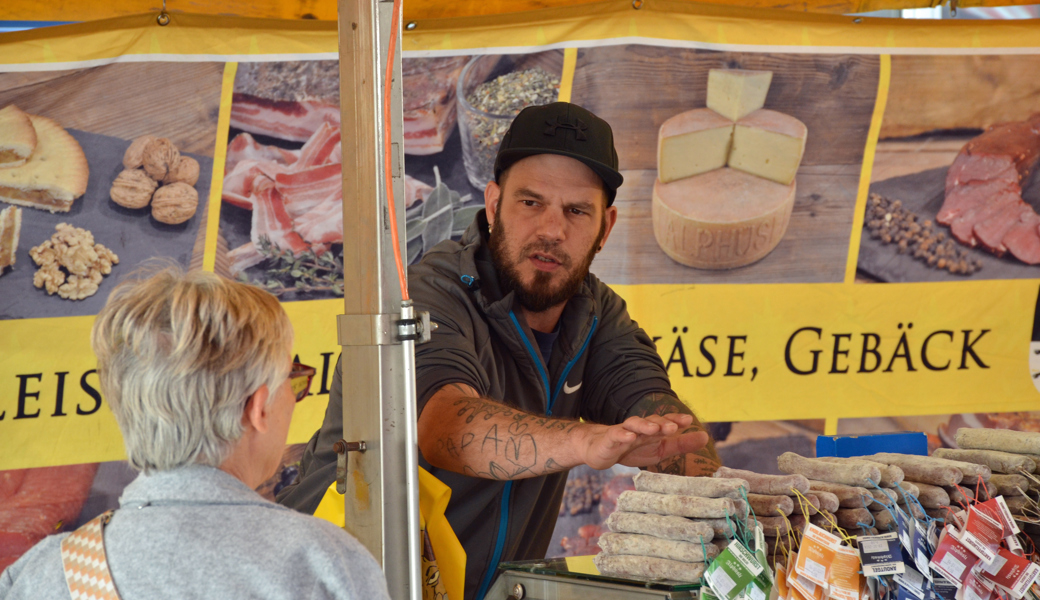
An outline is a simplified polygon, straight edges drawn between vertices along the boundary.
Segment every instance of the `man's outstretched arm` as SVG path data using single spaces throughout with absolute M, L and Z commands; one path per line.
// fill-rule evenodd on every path
M 521 479 L 565 470 L 583 463 L 600 470 L 618 464 L 641 467 L 651 466 L 676 456 L 685 456 L 701 449 L 708 441 L 708 435 L 701 430 L 679 433 L 696 423 L 691 414 L 677 410 L 630 417 L 621 424 L 610 426 L 549 417 L 527 413 L 479 395 L 472 387 L 457 383 L 444 386 L 433 395 L 424 407 L 418 422 L 419 447 L 424 457 L 431 465 L 476 477 L 501 480 Z
M 695 451 L 670 456 L 651 466 L 646 467 L 649 471 L 679 475 L 694 476 L 711 476 L 722 464 L 709 435 L 707 443 Z M 692 417 L 692 422 L 683 428 L 682 433 L 686 434 L 707 431 L 690 409 L 676 397 L 668 393 L 653 392 L 645 396 L 634 405 L 627 414 L 628 418 L 637 417 L 664 416 L 682 414 Z

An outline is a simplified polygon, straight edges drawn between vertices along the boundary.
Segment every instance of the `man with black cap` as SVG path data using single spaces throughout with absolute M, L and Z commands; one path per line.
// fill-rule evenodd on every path
M 495 166 L 495 180 L 485 187 L 485 207 L 458 242 L 443 242 L 409 270 L 409 290 L 417 311 L 428 311 L 438 326 L 430 342 L 416 347 L 420 463 L 453 490 L 446 515 L 467 554 L 465 600 L 483 599 L 502 561 L 544 557 L 553 531 L 569 469 L 582 463 L 600 470 L 619 464 L 684 475 L 710 475 L 720 464 L 710 438 L 688 408 L 672 393 L 665 368 L 649 336 L 629 317 L 623 300 L 588 271 L 593 259 L 606 242 L 618 216 L 613 200 L 622 181 L 610 125 L 578 105 L 561 102 L 523 109 L 502 140 Z M 281 495 L 281 502 L 313 513 L 336 459 L 330 447 L 341 435 L 340 385 L 338 368 L 325 422 L 309 446 L 301 468 L 301 485 Z

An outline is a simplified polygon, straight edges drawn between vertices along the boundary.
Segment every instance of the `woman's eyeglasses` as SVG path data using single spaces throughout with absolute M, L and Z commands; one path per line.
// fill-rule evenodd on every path
M 309 366 L 294 362 L 289 377 L 292 391 L 295 395 L 296 402 L 299 402 L 309 395 L 309 391 L 312 379 L 316 373 L 316 369 Z

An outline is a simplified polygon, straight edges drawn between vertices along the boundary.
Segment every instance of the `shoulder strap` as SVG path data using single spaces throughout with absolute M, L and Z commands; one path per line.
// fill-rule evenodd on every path
M 103 531 L 114 511 L 108 511 L 78 528 L 61 542 L 61 556 L 67 585 L 73 600 L 121 600 L 116 589 L 109 568 L 104 544 Z

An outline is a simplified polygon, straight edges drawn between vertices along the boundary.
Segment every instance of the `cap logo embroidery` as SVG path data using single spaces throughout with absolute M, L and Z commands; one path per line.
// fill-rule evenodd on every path
M 562 115 L 558 115 L 555 122 L 550 120 L 546 120 L 547 127 L 543 133 L 548 136 L 556 136 L 558 129 L 569 129 L 575 131 L 575 139 L 578 141 L 586 141 L 587 137 L 585 131 L 589 127 L 579 119 L 575 119 L 575 123 L 571 123 L 565 122 Z

